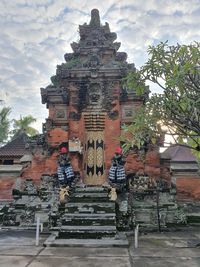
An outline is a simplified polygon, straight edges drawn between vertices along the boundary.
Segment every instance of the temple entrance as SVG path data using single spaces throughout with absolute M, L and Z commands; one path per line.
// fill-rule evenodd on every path
M 92 132 L 92 131 L 86 133 L 87 137 L 86 136 L 86 141 L 85 162 L 85 177 L 84 182 L 87 184 L 93 184 L 91 185 L 102 184 L 104 181 L 104 149 L 103 132 Z
M 92 185 L 99 185 L 105 182 L 105 178 L 104 154 L 104 128 L 105 114 L 103 113 L 99 114 L 93 113 L 85 113 L 84 116 L 86 132 L 84 151 L 85 149 L 84 158 L 84 183 Z

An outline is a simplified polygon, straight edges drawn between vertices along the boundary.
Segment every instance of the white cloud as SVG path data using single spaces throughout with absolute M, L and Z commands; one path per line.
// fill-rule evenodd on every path
M 129 61 L 134 61 L 137 67 L 142 65 L 147 57 L 146 51 L 148 46 L 168 39 L 170 44 L 183 43 L 188 44 L 195 40 L 200 42 L 200 18 L 199 14 L 200 10 L 200 4 L 199 0 L 167 0 L 146 0 L 142 1 L 134 0 L 69 0 L 0 0 L 0 23 L 1 27 L 0 38 L 0 90 L 7 93 L 2 94 L 8 105 L 12 106 L 12 117 L 18 118 L 20 114 L 25 115 L 31 114 L 38 118 L 37 127 L 47 116 L 47 112 L 44 105 L 41 104 L 40 93 L 39 88 L 47 85 L 50 81 L 50 77 L 55 74 L 56 69 L 56 65 L 64 61 L 63 55 L 67 52 L 71 52 L 70 43 L 78 40 L 78 25 L 90 21 L 90 11 L 94 8 L 98 8 L 102 19 L 102 23 L 109 22 L 111 31 L 117 32 L 118 36 L 118 41 L 122 42 L 121 51 L 127 52 L 129 56 Z

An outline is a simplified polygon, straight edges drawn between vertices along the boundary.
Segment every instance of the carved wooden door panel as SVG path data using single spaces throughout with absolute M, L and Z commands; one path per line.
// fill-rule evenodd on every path
M 85 152 L 84 169 L 85 173 L 84 177 L 84 181 L 86 184 L 95 185 L 101 184 L 103 183 L 105 179 L 104 156 L 104 135 L 103 131 L 89 131 L 87 132 L 86 133 Z

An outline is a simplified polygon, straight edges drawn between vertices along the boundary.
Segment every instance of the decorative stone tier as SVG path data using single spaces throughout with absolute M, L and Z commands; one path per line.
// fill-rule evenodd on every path
M 85 111 L 84 116 L 85 128 L 90 131 L 96 130 L 97 131 L 103 131 L 105 127 L 105 115 L 107 114 L 103 113 L 93 113 L 95 112 L 91 113 L 87 112 L 87 114 Z

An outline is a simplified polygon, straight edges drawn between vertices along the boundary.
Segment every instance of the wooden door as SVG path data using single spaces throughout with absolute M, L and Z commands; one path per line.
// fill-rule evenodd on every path
M 104 155 L 104 132 L 102 131 L 87 131 L 86 134 L 85 151 L 84 156 L 85 154 L 84 165 L 84 174 L 85 172 L 84 179 L 84 183 L 92 185 L 98 185 L 104 183 L 105 179 Z

